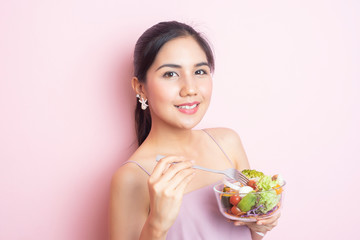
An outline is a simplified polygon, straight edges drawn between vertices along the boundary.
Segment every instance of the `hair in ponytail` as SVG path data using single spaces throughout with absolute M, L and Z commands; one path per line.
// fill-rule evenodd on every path
M 147 110 L 142 110 L 139 103 L 136 105 L 135 114 L 135 125 L 138 143 L 139 145 L 140 146 L 144 140 L 145 140 L 149 133 L 151 128 L 151 117 L 149 108 L 145 109 Z
M 189 36 L 193 37 L 204 51 L 206 55 L 208 63 L 212 72 L 214 69 L 214 59 L 212 51 L 207 41 L 196 31 L 191 26 L 175 21 L 170 21 L 168 22 L 161 22 L 146 30 L 140 37 L 135 45 L 134 56 L 134 75 L 140 82 L 145 83 L 146 81 L 146 75 L 148 70 L 153 63 L 162 46 L 169 41 L 178 37 Z M 151 118 L 150 109 L 142 110 L 138 103 L 135 110 L 135 124 L 138 143 L 140 146 L 147 137 L 151 129 Z

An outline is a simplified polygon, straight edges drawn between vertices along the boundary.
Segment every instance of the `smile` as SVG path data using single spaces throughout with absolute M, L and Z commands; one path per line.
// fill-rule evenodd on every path
M 198 111 L 200 103 L 201 102 L 195 101 L 197 102 L 191 102 L 178 105 L 175 105 L 175 106 L 178 110 L 179 111 L 184 114 L 190 114 L 190 115 L 194 114 Z
M 179 109 L 193 109 L 199 104 L 196 103 L 192 105 L 187 105 L 175 106 Z

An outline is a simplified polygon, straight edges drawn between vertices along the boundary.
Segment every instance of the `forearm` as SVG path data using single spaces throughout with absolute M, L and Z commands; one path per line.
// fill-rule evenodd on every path
M 142 229 L 142 231 L 139 240 L 165 240 L 167 232 L 165 232 L 161 230 L 148 218 L 145 223 Z

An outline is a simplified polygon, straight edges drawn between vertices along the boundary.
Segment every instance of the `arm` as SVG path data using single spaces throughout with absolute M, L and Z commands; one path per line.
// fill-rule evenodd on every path
M 235 221 L 234 224 L 240 226 L 240 225 L 244 225 L 248 226 L 251 232 L 252 240 L 259 240 L 263 239 L 263 236 L 259 235 L 258 233 L 266 234 L 266 233 L 274 228 L 277 224 L 277 222 L 280 216 L 280 214 L 278 214 L 267 219 L 259 220 L 256 222 L 251 223 L 253 222 L 246 223 Z
M 265 233 L 273 229 L 277 224 L 278 219 L 280 216 L 280 214 L 277 215 L 272 217 L 264 220 L 258 220 L 257 222 L 253 223 L 246 223 L 243 225 L 247 225 L 251 232 L 252 240 L 259 240 L 263 239 L 263 236 L 262 236 L 257 233 L 267 234 Z M 232 140 L 231 142 L 235 144 L 230 146 L 234 147 L 233 148 L 234 153 L 235 152 L 234 156 L 233 160 L 234 159 L 236 163 L 237 169 L 241 170 L 246 169 L 250 169 L 250 165 L 249 163 L 244 149 L 240 138 L 237 133 L 236 133 L 231 130 L 230 129 L 230 133 L 228 134 Z
M 110 209 L 111 220 L 110 229 L 110 240 L 123 239 L 155 239 L 165 239 L 167 232 L 174 222 L 178 214 L 181 204 L 184 191 L 193 176 L 192 162 L 180 157 L 166 157 L 159 161 L 150 177 L 148 177 L 147 184 L 144 184 L 144 179 L 139 176 L 139 172 L 130 171 L 129 167 L 124 166 L 115 174 L 113 179 Z M 173 162 L 179 162 L 176 164 L 170 164 Z
M 141 172 L 137 167 L 130 164 L 128 164 L 121 167 L 113 176 L 111 185 L 110 208 L 110 226 L 110 240 L 125 239 L 139 239 L 143 227 L 145 227 L 145 223 L 147 219 L 148 208 L 149 202 L 149 198 L 146 187 L 146 181 L 147 177 L 145 173 Z
M 240 138 L 238 134 L 234 131 L 230 129 L 224 128 L 220 128 L 216 129 L 211 129 L 211 132 L 215 138 L 219 141 L 220 144 L 229 155 L 230 159 L 234 161 L 236 168 L 241 171 L 244 169 L 250 169 L 250 165 L 242 143 Z M 264 234 L 269 231 L 277 225 L 277 221 L 280 216 L 280 214 L 264 220 L 260 220 L 255 223 L 245 223 L 237 221 L 234 222 L 235 225 L 247 225 L 251 232 L 252 240 L 260 240 L 264 237 L 260 235 L 256 232 L 259 232 Z
M 263 238 L 264 237 L 258 234 L 254 231 L 250 229 L 251 233 L 252 240 L 262 240 Z
M 129 165 L 125 165 L 115 173 L 113 177 L 111 187 L 110 210 L 110 240 L 124 239 L 157 240 L 165 239 L 165 234 L 158 229 L 157 229 L 152 220 L 148 215 L 149 211 L 149 196 L 146 183 L 148 176 L 135 166 Z

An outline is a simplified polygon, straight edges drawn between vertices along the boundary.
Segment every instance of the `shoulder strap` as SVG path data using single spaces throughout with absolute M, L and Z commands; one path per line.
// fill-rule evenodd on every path
M 122 165 L 129 163 L 135 163 L 137 165 L 145 172 L 150 176 L 150 173 L 142 166 L 138 163 L 139 162 L 129 160 L 129 161 L 124 162 Z
M 226 153 L 223 149 L 215 139 L 212 135 L 211 135 L 204 129 L 201 130 L 206 133 L 217 145 L 224 154 L 225 156 L 233 167 L 235 167 L 233 163 Z

